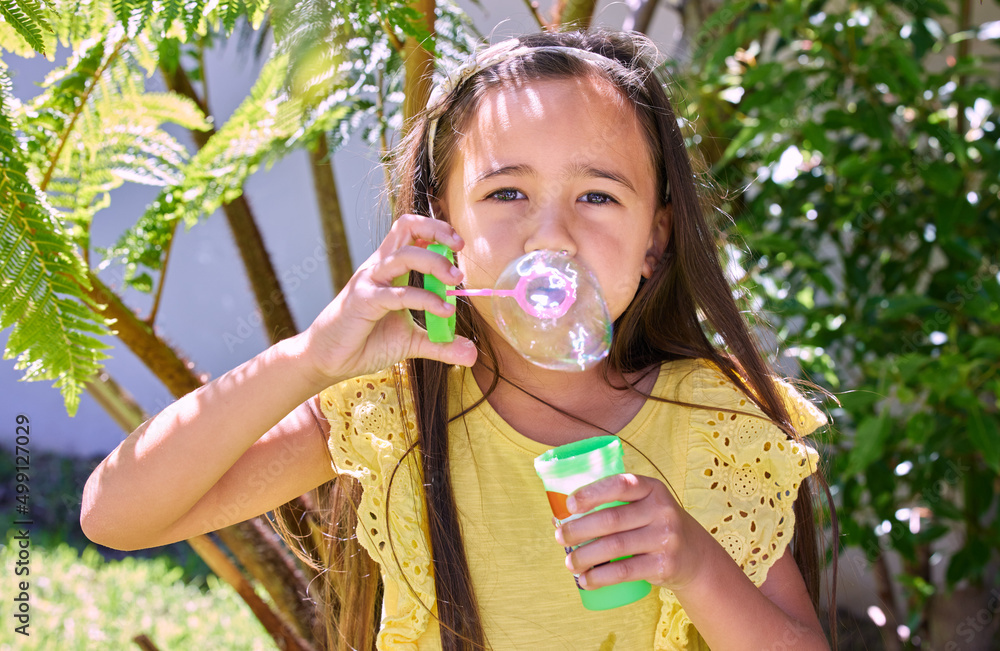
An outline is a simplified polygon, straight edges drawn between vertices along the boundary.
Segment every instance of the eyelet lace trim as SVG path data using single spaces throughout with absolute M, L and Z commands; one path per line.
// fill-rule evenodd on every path
M 320 392 L 321 407 L 331 426 L 329 447 L 335 471 L 360 481 L 363 489 L 358 511 L 359 521 L 356 531 L 360 543 L 380 566 L 384 585 L 383 615 L 377 642 L 378 649 L 416 649 L 418 639 L 428 627 L 435 596 L 429 539 L 423 523 L 427 521 L 422 489 L 422 476 L 416 451 L 412 452 L 399 467 L 392 482 L 390 522 L 386 523 L 386 503 L 389 480 L 403 455 L 415 438 L 416 424 L 404 368 L 400 367 L 403 378 L 404 396 L 398 394 L 392 370 L 352 379 Z
M 705 363 L 705 372 L 691 374 L 688 402 L 719 406 L 720 411 L 690 410 L 688 461 L 685 485 L 685 508 L 714 536 L 757 587 L 764 583 L 769 569 L 782 555 L 793 534 L 795 520 L 793 506 L 801 482 L 816 470 L 819 455 L 811 447 L 788 439 L 784 432 L 765 418 L 759 408 L 713 365 Z M 655 649 L 704 648 L 703 642 L 670 590 L 660 589 L 663 606 L 655 644 Z M 777 389 L 800 436 L 806 436 L 827 422 L 823 413 L 786 382 L 777 381 Z M 760 414 L 760 418 L 728 412 L 725 408 Z

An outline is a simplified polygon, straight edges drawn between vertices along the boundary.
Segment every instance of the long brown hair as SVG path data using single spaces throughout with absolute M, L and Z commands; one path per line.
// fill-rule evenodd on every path
M 652 276 L 641 284 L 628 309 L 616 320 L 607 369 L 621 375 L 652 369 L 666 361 L 687 358 L 709 359 L 791 438 L 799 437 L 772 380 L 774 374 L 763 358 L 734 299 L 720 263 L 716 231 L 710 228 L 695 182 L 696 177 L 649 40 L 639 35 L 598 30 L 582 32 L 535 34 L 518 39 L 524 47 L 558 46 L 593 51 L 606 57 L 608 65 L 596 65 L 562 51 L 541 49 L 502 60 L 476 73 L 451 91 L 436 129 L 434 143 L 427 144 L 428 116 L 417 117 L 391 160 L 394 218 L 406 213 L 430 215 L 432 197 L 439 197 L 465 124 L 488 90 L 507 84 L 599 74 L 617 87 L 633 106 L 645 132 L 657 177 L 660 203 L 672 207 L 669 242 Z M 446 365 L 429 359 L 406 360 L 419 431 L 416 445 L 423 471 L 442 647 L 447 651 L 488 647 L 465 554 L 448 465 L 448 374 Z M 354 648 L 371 648 L 373 636 L 351 625 L 352 616 L 371 623 L 379 578 L 369 565 L 365 576 L 343 576 L 344 566 L 331 573 L 348 585 L 330 607 L 328 622 L 340 621 L 338 637 Z M 819 561 L 811 482 L 804 482 L 795 503 L 796 519 L 793 553 L 816 607 L 819 593 Z M 502 373 L 480 317 L 465 303 L 458 303 L 458 332 L 476 342 L 483 360 L 497 370 L 493 388 Z M 333 507 L 331 527 L 344 537 L 355 518 L 346 489 L 338 487 L 339 505 Z M 724 349 L 712 344 L 706 329 L 722 340 Z M 422 284 L 421 276 L 413 273 L 410 284 Z M 427 147 L 434 147 L 434 171 Z

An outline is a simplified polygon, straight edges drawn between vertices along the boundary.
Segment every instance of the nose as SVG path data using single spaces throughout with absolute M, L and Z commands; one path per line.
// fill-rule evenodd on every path
M 524 247 L 525 253 L 541 250 L 563 251 L 572 256 L 576 256 L 577 246 L 570 228 L 571 213 L 551 206 L 539 210 L 534 221 L 535 227 L 533 231 L 526 239 Z

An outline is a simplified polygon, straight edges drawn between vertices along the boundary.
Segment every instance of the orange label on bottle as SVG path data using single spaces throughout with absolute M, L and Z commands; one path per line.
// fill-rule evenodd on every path
M 559 520 L 564 520 L 572 515 L 568 510 L 566 503 L 568 495 L 555 492 L 547 491 L 547 495 L 550 506 L 553 513 Z

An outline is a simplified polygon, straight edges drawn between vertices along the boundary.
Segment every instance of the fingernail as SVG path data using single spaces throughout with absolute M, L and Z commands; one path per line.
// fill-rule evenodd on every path
M 582 574 L 576 577 L 577 581 L 580 586 L 584 588 L 588 585 L 587 584 L 586 576 Z
M 451 278 L 458 280 L 462 274 L 461 270 L 455 266 L 452 266 L 449 273 Z
M 555 540 L 562 545 L 564 545 L 564 544 L 561 531 L 561 527 L 555 529 Z
M 576 513 L 577 506 L 577 502 L 575 497 L 571 496 L 566 500 L 566 506 L 568 510 L 572 513 Z

